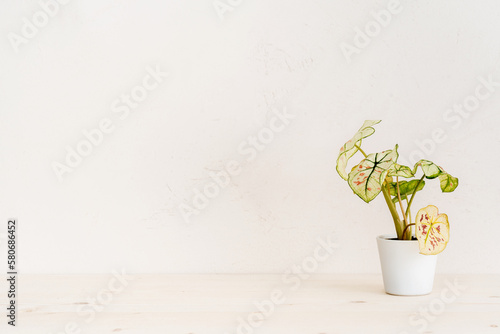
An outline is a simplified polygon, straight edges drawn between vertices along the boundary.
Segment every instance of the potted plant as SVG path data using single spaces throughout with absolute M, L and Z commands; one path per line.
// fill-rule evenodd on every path
M 397 163 L 398 155 L 398 145 L 391 149 L 376 153 L 366 154 L 361 147 L 363 139 L 370 136 L 375 132 L 373 125 L 378 124 L 381 120 L 367 120 L 355 135 L 341 147 L 337 160 L 337 172 L 349 185 L 355 194 L 368 203 L 382 193 L 394 223 L 396 234 L 378 236 L 377 241 L 385 289 L 388 294 L 401 295 L 421 295 L 431 293 L 433 285 L 436 261 L 436 255 L 444 250 L 449 240 L 449 224 L 447 215 L 439 212 L 437 207 L 429 205 L 419 210 L 413 223 L 410 209 L 417 192 L 422 190 L 426 184 L 425 179 L 439 179 L 442 192 L 453 192 L 458 185 L 458 179 L 445 172 L 443 168 L 427 160 L 420 160 L 411 168 Z M 346 171 L 348 160 L 359 151 L 365 157 L 359 164 L 355 165 L 349 173 Z M 416 176 L 421 172 L 421 177 Z

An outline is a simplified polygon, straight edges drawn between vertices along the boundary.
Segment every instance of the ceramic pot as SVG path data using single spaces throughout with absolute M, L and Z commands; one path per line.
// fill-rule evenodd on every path
M 397 240 L 395 235 L 381 235 L 377 237 L 377 242 L 385 290 L 388 294 L 405 296 L 424 295 L 432 292 L 437 259 L 437 255 L 425 255 L 419 254 L 418 240 Z

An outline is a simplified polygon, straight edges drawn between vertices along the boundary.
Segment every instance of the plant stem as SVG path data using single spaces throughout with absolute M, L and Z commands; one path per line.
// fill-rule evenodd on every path
M 406 196 L 407 208 L 407 212 L 406 210 L 407 216 L 407 220 L 409 224 L 410 225 L 412 225 L 412 218 L 408 201 L 408 196 Z M 410 236 L 412 233 L 412 228 L 410 227 Z
M 358 148 L 359 151 L 363 154 L 366 159 L 367 155 L 361 148 L 360 146 L 359 148 L 359 146 L 355 144 L 354 146 L 357 148 Z
M 396 176 L 396 186 L 398 201 L 400 205 L 401 210 L 403 218 L 404 226 L 405 224 L 405 229 L 408 224 L 407 222 L 405 210 L 404 210 L 401 198 L 399 185 L 398 176 Z M 403 233 L 403 240 L 404 238 L 404 231 Z
M 407 210 L 408 215 L 409 219 L 410 220 L 408 220 L 410 224 L 411 222 L 411 215 L 412 214 L 408 213 L 409 209 L 409 205 L 408 196 L 406 196 Z
M 417 184 L 417 185 L 410 199 L 410 202 L 408 203 L 407 210 L 408 208 L 407 213 L 409 212 L 409 209 L 412 203 L 416 193 L 419 186 L 423 180 L 425 176 L 425 173 L 421 178 Z
M 389 190 L 388 189 L 389 184 L 385 180 L 382 186 L 382 192 L 384 196 L 384 198 L 387 204 L 394 222 L 395 227 L 398 239 L 401 240 L 403 237 L 403 232 L 404 226 L 400 219 L 400 218 L 395 205 L 392 201 Z
M 411 232 L 411 227 L 409 226 L 415 225 L 413 222 L 412 224 L 408 224 L 403 231 L 403 239 L 408 228 L 410 228 L 410 239 L 408 240 L 411 240 L 411 235 L 412 237 Z

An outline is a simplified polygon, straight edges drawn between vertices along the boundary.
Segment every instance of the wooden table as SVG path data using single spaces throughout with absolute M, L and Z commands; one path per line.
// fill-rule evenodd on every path
M 3 311 L 0 333 L 44 334 L 77 333 L 118 333 L 122 334 L 175 333 L 189 334 L 216 333 L 220 334 L 249 333 L 306 333 L 310 334 L 377 333 L 391 334 L 432 333 L 500 333 L 500 275 L 448 275 L 436 277 L 433 293 L 425 296 L 401 297 L 384 294 L 381 275 L 326 275 L 300 276 L 296 274 L 278 275 L 121 275 L 116 273 L 107 275 L 19 275 L 16 327 L 8 326 L 5 315 L 7 304 L 6 293 L 2 292 L 1 307 Z M 1 291 L 7 291 L 7 282 L 2 280 Z

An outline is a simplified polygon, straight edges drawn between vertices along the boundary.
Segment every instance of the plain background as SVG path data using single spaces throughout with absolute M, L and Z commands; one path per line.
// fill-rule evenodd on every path
M 500 82 L 500 4 L 496 1 L 401 1 L 402 10 L 348 62 L 341 50 L 342 42 L 352 45 L 357 31 L 374 20 L 372 14 L 388 7 L 387 1 L 263 0 L 242 1 L 220 18 L 211 0 L 145 1 L 72 1 L 61 8 L 37 34 L 15 52 L 8 38 L 9 33 L 20 34 L 24 18 L 30 19 L 40 8 L 38 1 L 1 1 L 0 6 L 0 172 L 1 252 L 6 255 L 5 234 L 7 218 L 19 219 L 19 271 L 29 273 L 105 273 L 122 268 L 131 273 L 281 273 L 311 255 L 320 239 L 333 234 L 339 249 L 316 272 L 333 273 L 380 272 L 375 236 L 395 230 L 382 196 L 368 205 L 356 197 L 334 169 L 338 148 L 354 134 L 365 119 L 383 119 L 364 146 L 370 153 L 391 148 L 398 142 L 401 158 L 408 160 L 425 146 L 427 157 L 460 179 L 460 187 L 452 194 L 440 194 L 438 182 L 430 182 L 415 200 L 414 210 L 432 203 L 450 216 L 451 241 L 438 260 L 439 273 L 500 273 L 498 207 L 499 199 L 498 164 L 500 86 L 466 116 L 447 111 L 474 95 L 482 77 Z M 83 138 L 82 131 L 96 128 L 103 118 L 111 119 L 116 128 L 60 183 L 52 168 L 53 161 L 64 162 L 67 145 L 74 148 Z M 209 171 L 218 172 L 231 160 L 241 161 L 242 171 L 187 224 L 179 213 L 179 204 L 190 204 L 196 190 L 211 182 Z M 157 66 L 171 75 L 123 121 L 111 109 L 112 102 L 141 83 L 147 68 Z M 296 117 L 250 162 L 238 152 L 238 146 L 268 125 L 277 110 L 285 108 Z M 441 144 L 428 142 L 436 130 L 445 136 Z

